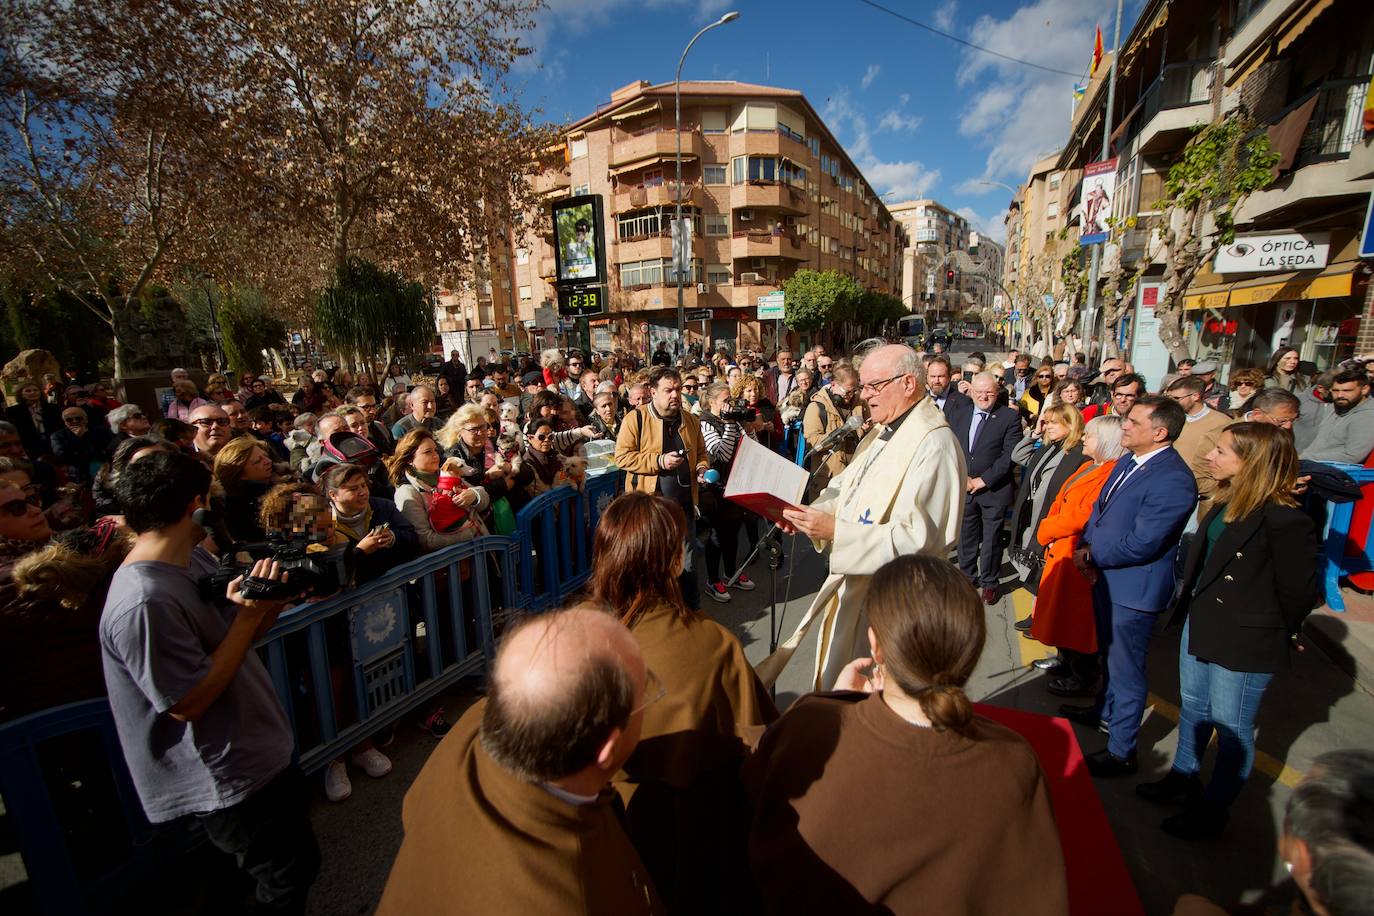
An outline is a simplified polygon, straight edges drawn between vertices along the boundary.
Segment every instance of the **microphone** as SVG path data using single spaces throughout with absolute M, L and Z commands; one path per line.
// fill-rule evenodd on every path
M 863 423 L 863 418 L 855 412 L 842 426 L 836 428 L 824 437 L 813 449 L 813 453 L 823 452 L 833 448 L 846 438 L 855 433 Z
M 703 474 L 703 482 L 709 485 L 716 485 L 720 483 L 721 479 L 720 473 L 714 469 L 708 469 Z

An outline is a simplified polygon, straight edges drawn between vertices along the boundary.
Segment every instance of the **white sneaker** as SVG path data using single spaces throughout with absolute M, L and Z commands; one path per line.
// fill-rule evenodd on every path
M 732 599 L 725 585 L 721 582 L 717 582 L 709 585 L 706 590 L 708 595 L 717 602 L 722 603 L 727 603 Z
M 750 580 L 748 576 L 741 573 L 738 578 L 733 587 L 745 591 L 754 590 L 756 586 L 754 582 Z
M 392 761 L 374 747 L 355 753 L 351 756 L 352 762 L 369 776 L 373 778 L 380 778 L 392 771 Z
M 325 789 L 326 797 L 332 802 L 340 802 L 351 796 L 352 788 L 344 761 L 340 759 L 328 764 L 325 773 Z

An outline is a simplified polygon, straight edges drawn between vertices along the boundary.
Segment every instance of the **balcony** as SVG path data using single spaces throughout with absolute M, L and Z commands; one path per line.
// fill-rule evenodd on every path
M 734 185 L 731 190 L 730 203 L 732 208 L 767 209 L 794 215 L 806 215 L 809 211 L 809 202 L 804 192 L 786 183 L 760 180 L 752 180 L 745 183 Z
M 648 236 L 617 240 L 614 258 L 615 262 L 639 261 L 672 257 L 672 241 L 668 229 L 661 233 Z
M 675 309 L 677 304 L 677 285 L 673 282 L 642 285 L 623 289 L 612 298 L 612 310 L 618 312 L 645 312 Z M 698 294 L 696 281 L 683 283 L 683 299 L 684 309 L 689 310 L 701 307 L 722 306 L 720 298 L 713 293 Z
M 744 132 L 745 150 L 752 155 L 778 155 L 786 157 L 800 164 L 805 164 L 814 158 L 805 141 L 789 131 L 773 129 L 753 129 Z
M 554 277 L 556 271 L 554 258 L 550 256 L 541 258 L 538 263 L 538 268 L 539 276 L 544 279 L 550 279 Z
M 614 194 L 613 205 L 617 214 L 633 210 L 662 206 L 671 207 L 676 205 L 676 181 L 668 180 L 652 186 L 621 186 Z M 684 206 L 701 207 L 705 196 L 703 187 L 699 182 L 683 181 L 682 202 Z
M 779 227 L 737 230 L 733 234 L 731 249 L 731 257 L 735 259 L 750 257 L 779 257 L 789 260 L 806 261 L 811 259 L 811 246 L 795 233 Z
M 1347 158 L 1363 135 L 1363 106 L 1371 76 L 1367 75 L 1326 81 L 1316 91 L 1316 103 L 1299 146 L 1296 162 L 1298 168 L 1315 163 L 1336 161 Z
M 609 161 L 610 166 L 617 167 L 657 157 L 675 157 L 678 132 L 671 127 L 654 126 L 634 133 L 626 132 L 617 128 L 613 130 L 612 145 Z M 705 145 L 700 133 L 685 128 L 681 133 L 682 154 L 684 158 L 701 158 Z
M 532 184 L 535 193 L 543 195 L 556 194 L 566 194 L 571 186 L 569 174 L 561 169 L 547 171 L 537 174 L 533 177 Z
M 1195 128 L 1210 121 L 1212 82 L 1215 65 L 1214 60 L 1192 60 L 1165 65 L 1162 72 L 1146 90 L 1140 101 L 1138 151 L 1145 155 L 1155 155 L 1181 148 Z

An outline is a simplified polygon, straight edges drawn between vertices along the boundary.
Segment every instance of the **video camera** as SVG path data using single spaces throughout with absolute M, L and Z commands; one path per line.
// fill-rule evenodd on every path
M 732 399 L 727 408 L 722 411 L 721 416 L 723 420 L 735 422 L 748 422 L 754 420 L 758 415 L 758 410 L 754 407 L 749 405 L 744 397 Z
M 233 579 L 244 576 L 241 591 L 245 598 L 259 600 L 322 597 L 335 593 L 350 581 L 351 575 L 347 560 L 347 545 L 315 552 L 308 550 L 316 542 L 304 537 L 290 538 L 274 537 L 265 542 L 237 544 L 221 555 L 218 569 L 199 583 L 206 599 L 224 597 L 228 585 Z M 251 575 L 252 567 L 261 559 L 274 559 L 282 571 L 287 573 L 286 581 L 272 581 Z
M 199 585 L 202 595 L 208 600 L 223 599 L 230 581 L 242 576 L 241 592 L 245 598 L 253 600 L 323 597 L 337 592 L 352 580 L 348 545 L 313 551 L 320 543 L 316 538 L 306 535 L 273 534 L 264 542 L 234 543 L 221 519 L 207 510 L 197 510 L 195 520 L 207 530 L 220 550 L 219 565 L 214 573 L 201 579 Z M 261 559 L 275 560 L 288 581 L 273 581 L 250 575 L 254 566 Z

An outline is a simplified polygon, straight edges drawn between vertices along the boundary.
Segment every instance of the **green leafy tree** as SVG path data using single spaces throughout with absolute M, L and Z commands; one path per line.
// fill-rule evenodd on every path
M 82 380 L 108 376 L 113 356 L 113 335 L 108 326 L 92 319 L 84 304 L 64 290 L 49 290 L 13 282 L 0 284 L 0 304 L 3 308 L 3 318 L 0 322 L 0 362 L 9 360 L 20 350 L 35 348 L 50 351 L 63 368 L 75 371 Z
M 1155 208 L 1163 211 L 1160 220 L 1160 242 L 1165 263 L 1164 286 L 1155 314 L 1159 321 L 1159 336 L 1176 361 L 1189 356 L 1181 326 L 1185 295 L 1199 272 L 1209 263 L 1220 248 L 1235 241 L 1235 215 L 1250 194 L 1269 185 L 1275 179 L 1274 168 L 1279 159 L 1268 138 L 1244 112 L 1236 112 L 1199 130 L 1169 171 L 1164 190 L 1165 197 Z M 1123 287 L 1128 295 L 1139 274 Z
M 250 284 L 236 284 L 223 288 L 213 282 L 177 285 L 177 292 L 185 304 L 191 349 L 210 355 L 215 353 L 209 304 L 213 300 L 220 341 L 227 364 L 220 369 L 232 368 L 237 372 L 251 372 L 256 375 L 265 371 L 264 350 L 280 347 L 286 340 L 289 332 L 275 305 L 260 288 Z
M 435 332 L 433 303 L 421 283 L 405 280 L 399 273 L 385 270 L 370 262 L 351 257 L 337 273 L 333 284 L 322 291 L 316 301 L 312 326 L 322 341 L 341 356 L 352 355 L 356 364 L 362 364 L 363 358 L 382 351 L 389 363 L 393 353 L 415 353 L 427 348 Z
M 785 299 L 785 325 L 797 331 L 814 331 L 852 320 L 866 291 L 853 277 L 833 270 L 819 271 L 805 269 L 798 271 L 783 284 Z

